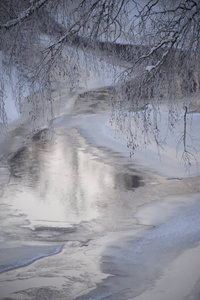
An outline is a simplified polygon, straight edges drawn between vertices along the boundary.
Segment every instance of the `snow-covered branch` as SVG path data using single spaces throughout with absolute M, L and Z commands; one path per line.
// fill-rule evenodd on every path
M 46 3 L 50 0 L 39 0 L 36 2 L 32 2 L 31 6 L 27 9 L 21 12 L 17 17 L 17 18 L 9 20 L 7 23 L 3 24 L 0 25 L 0 29 L 4 29 L 3 28 L 7 30 L 17 25 L 22 22 L 26 19 L 28 18 L 38 10 Z
M 155 69 L 156 69 L 162 64 L 163 64 L 164 61 L 168 54 L 169 54 L 169 50 L 167 50 L 167 51 L 163 53 L 161 59 L 155 64 L 157 65 L 148 66 L 144 69 L 149 72 L 150 72 Z

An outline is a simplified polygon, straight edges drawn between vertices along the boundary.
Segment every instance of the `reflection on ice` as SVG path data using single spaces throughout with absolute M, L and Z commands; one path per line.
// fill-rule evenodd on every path
M 10 159 L 11 179 L 4 198 L 6 204 L 10 203 L 14 209 L 16 209 L 26 215 L 32 226 L 36 225 L 49 226 L 71 227 L 82 222 L 87 222 L 94 220 L 111 212 L 105 208 L 116 206 L 119 214 L 123 215 L 123 200 L 118 197 L 118 189 L 122 190 L 135 189 L 141 185 L 141 177 L 137 175 L 128 173 L 122 170 L 118 171 L 113 166 L 104 163 L 96 159 L 94 155 L 86 150 L 83 139 L 79 138 L 75 129 L 68 129 L 64 131 L 58 129 L 54 141 L 41 139 L 42 134 L 38 134 L 28 146 L 20 150 Z M 113 220 L 120 215 L 112 216 Z M 111 217 L 108 222 L 112 222 Z
M 127 190 L 131 190 L 132 189 L 137 188 L 142 185 L 141 178 L 139 176 L 131 174 L 125 173 L 118 173 L 120 174 L 116 174 L 115 179 L 116 184 L 122 186 L 124 186 Z
M 1 263 L 4 271 L 14 269 L 31 263 L 40 258 L 59 253 L 65 243 L 62 254 L 54 259 L 48 258 L 52 265 L 47 267 L 41 260 L 31 265 L 30 270 L 34 270 L 34 276 L 31 280 L 34 289 L 40 273 L 45 269 L 46 275 L 53 272 L 51 266 L 55 264 L 53 277 L 57 280 L 58 269 L 65 282 L 68 275 L 69 286 L 65 286 L 65 295 L 72 295 L 70 299 L 74 299 L 76 288 L 80 291 L 91 285 L 90 281 L 96 276 L 97 281 L 107 276 L 100 273 L 96 258 L 95 261 L 85 254 L 85 249 L 99 249 L 103 246 L 97 237 L 104 235 L 112 231 L 129 227 L 133 228 L 133 221 L 132 214 L 134 209 L 138 204 L 137 196 L 134 199 L 134 190 L 142 184 L 140 173 L 119 164 L 113 163 L 112 158 L 105 157 L 101 151 L 88 146 L 85 140 L 81 137 L 76 129 L 70 128 L 56 128 L 54 140 L 48 139 L 47 132 L 37 134 L 28 144 L 13 155 L 9 160 L 10 174 L 10 181 L 4 188 L 4 193 L 0 204 L 2 208 L 0 212 L 1 228 L 0 238 L 3 242 L 0 248 L 1 254 L 8 259 L 7 263 Z M 24 268 L 19 271 L 23 279 L 15 281 L 18 290 L 26 290 L 28 281 L 32 275 Z M 6 278 L 15 278 L 15 271 L 1 274 L 1 278 L 5 275 L 0 284 L 3 288 L 4 295 L 10 295 L 10 286 Z M 6 252 L 10 248 L 17 252 L 7 256 Z M 37 269 L 37 265 L 44 267 Z M 47 280 L 46 285 L 51 282 Z M 12 285 L 14 291 L 16 287 Z M 80 280 L 81 284 L 77 284 Z

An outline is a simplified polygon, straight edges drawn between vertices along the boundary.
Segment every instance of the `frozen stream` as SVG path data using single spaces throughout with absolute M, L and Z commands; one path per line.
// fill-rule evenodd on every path
M 97 110 L 94 104 L 93 110 L 82 112 L 77 110 L 80 115 L 69 115 L 55 121 L 54 139 L 50 140 L 48 130 L 42 130 L 30 139 L 28 143 L 10 156 L 8 163 L 2 162 L 1 168 L 2 194 L 0 201 L 0 217 L 1 221 L 0 242 L 0 299 L 25 299 L 40 300 L 47 299 L 58 300 L 109 299 L 116 300 L 135 299 L 156 299 L 155 294 L 150 298 L 144 293 L 153 289 L 165 273 L 166 268 L 185 252 L 198 248 L 200 237 L 200 217 L 199 178 L 187 178 L 180 180 L 168 180 L 164 177 L 137 170 L 133 160 L 131 161 L 118 152 L 114 152 L 104 147 L 93 146 L 92 139 L 86 138 L 84 123 L 81 130 L 81 121 L 91 116 Z M 169 299 L 167 292 L 170 287 L 166 284 L 161 300 L 198 299 L 200 271 L 182 294 L 182 288 L 173 292 Z M 160 211 L 159 202 L 166 199 L 164 209 Z M 188 272 L 193 272 L 193 266 Z M 159 204 L 153 206 L 154 201 Z

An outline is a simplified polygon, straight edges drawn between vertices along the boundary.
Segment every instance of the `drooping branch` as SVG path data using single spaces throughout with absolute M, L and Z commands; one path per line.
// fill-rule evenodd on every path
M 187 152 L 186 140 L 187 126 L 187 113 L 188 109 L 185 105 L 184 110 L 185 110 L 184 117 L 184 127 L 183 136 L 183 140 L 184 152 Z

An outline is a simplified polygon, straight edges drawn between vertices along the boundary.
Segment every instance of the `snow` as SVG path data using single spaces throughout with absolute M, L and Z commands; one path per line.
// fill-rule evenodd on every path
M 200 114 L 198 113 L 192 115 L 188 115 L 187 122 L 188 131 L 186 137 L 186 144 L 194 146 L 191 148 L 187 148 L 190 153 L 190 166 L 184 161 L 183 156 L 184 152 L 183 143 L 179 143 L 183 134 L 183 121 L 184 109 L 179 115 L 179 119 L 175 125 L 175 127 L 172 131 L 168 129 L 168 116 L 167 107 L 162 106 L 161 111 L 159 126 L 160 131 L 159 136 L 160 141 L 164 141 L 163 150 L 161 147 L 159 151 L 152 132 L 149 133 L 149 143 L 144 147 L 142 137 L 138 149 L 137 147 L 132 158 L 129 157 L 130 151 L 127 147 L 127 138 L 125 134 L 116 130 L 115 126 L 110 126 L 110 116 L 109 112 L 89 115 L 67 115 L 57 119 L 54 122 L 54 126 L 73 127 L 78 128 L 81 134 L 95 147 L 104 147 L 105 149 L 109 149 L 121 156 L 125 157 L 129 162 L 135 164 L 137 168 L 156 173 L 169 178 L 182 178 L 196 176 L 200 174 L 198 164 L 200 157 L 199 153 L 200 149 L 199 133 L 200 131 Z M 130 120 L 125 121 L 125 129 L 127 129 L 130 124 Z M 131 127 L 136 126 L 132 118 Z M 142 136 L 142 132 L 138 132 L 138 136 Z M 148 109 L 152 109 L 150 105 Z M 136 130 L 140 130 L 139 126 Z
M 148 66 L 144 69 L 149 72 L 156 67 L 154 66 Z
M 180 209 L 166 221 L 141 232 L 137 238 L 131 240 L 127 248 L 120 252 L 118 259 L 115 259 L 115 269 L 120 270 L 126 270 L 126 281 L 123 282 L 123 287 L 127 285 L 128 278 L 131 278 L 129 285 L 132 289 L 134 296 L 139 295 L 138 297 L 126 298 L 131 300 L 156 299 L 186 299 L 186 297 L 193 289 L 195 283 L 199 281 L 199 269 L 195 267 L 195 259 L 197 262 L 199 247 L 197 248 L 200 234 L 199 227 L 199 211 L 200 205 L 198 196 L 195 197 L 194 203 Z M 186 256 L 187 253 L 192 251 L 192 249 L 197 249 L 194 257 L 191 252 L 184 261 L 182 256 Z M 187 279 L 192 275 L 192 279 L 189 283 Z M 187 289 L 183 288 L 182 283 L 186 284 Z M 174 285 L 171 278 L 173 278 L 176 284 Z M 162 276 L 165 276 L 164 281 Z

